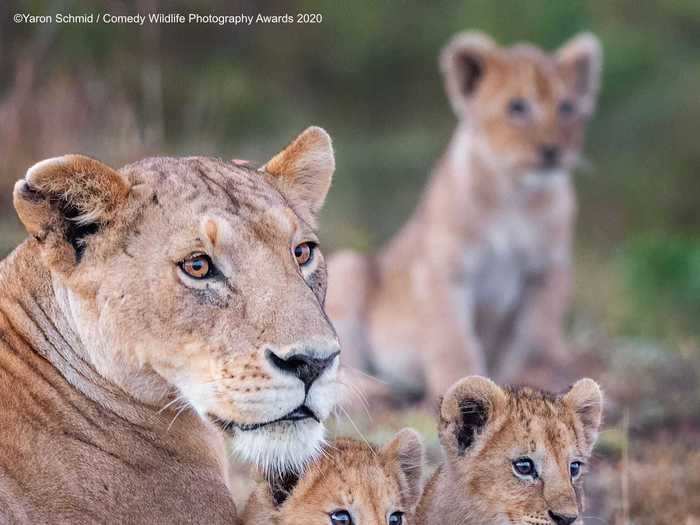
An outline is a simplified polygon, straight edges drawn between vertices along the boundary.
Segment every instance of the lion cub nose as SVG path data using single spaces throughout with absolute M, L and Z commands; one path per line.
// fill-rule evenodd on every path
M 268 360 L 274 367 L 283 372 L 294 375 L 300 379 L 304 384 L 307 392 L 311 386 L 323 373 L 327 369 L 333 364 L 340 352 L 336 351 L 326 357 L 319 358 L 309 354 L 296 353 L 282 358 L 272 351 L 268 349 L 265 354 Z
M 578 516 L 573 514 L 573 516 L 555 513 L 550 510 L 549 515 L 556 525 L 570 525 L 576 521 Z

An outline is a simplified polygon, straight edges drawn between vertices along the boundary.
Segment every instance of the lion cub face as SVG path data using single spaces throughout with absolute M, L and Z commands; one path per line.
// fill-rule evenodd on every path
M 146 159 L 117 171 L 93 159 L 72 155 L 37 163 L 16 186 L 15 202 L 19 215 L 37 241 L 64 299 L 73 325 L 98 371 L 137 397 L 160 408 L 175 397 L 174 409 L 188 405 L 204 418 L 235 436 L 234 447 L 263 468 L 292 468 L 318 452 L 323 436 L 323 421 L 333 407 L 339 347 L 334 331 L 323 311 L 327 271 L 314 229 L 316 216 L 328 190 L 335 162 L 328 134 L 318 128 L 310 128 L 260 170 L 215 159 L 199 157 Z
M 601 420 L 602 394 L 597 384 L 589 379 L 581 379 L 566 393 L 558 396 L 524 387 L 502 389 L 488 379 L 471 375 L 452 386 L 441 403 L 440 439 L 447 456 L 446 465 L 469 504 L 471 519 L 468 523 L 494 523 L 548 525 L 570 525 L 578 519 L 582 510 L 582 477 L 596 439 Z
M 516 177 L 546 178 L 575 168 L 581 151 L 586 123 L 593 113 L 598 92 L 601 66 L 601 51 L 599 41 L 591 33 L 577 36 L 553 54 L 549 54 L 531 45 L 522 44 L 509 48 L 500 48 L 486 35 L 476 32 L 458 34 L 441 53 L 441 65 L 449 98 L 458 117 L 465 127 L 471 129 L 478 150 L 489 167 Z
M 321 458 L 310 466 L 282 504 L 277 506 L 267 484 L 263 484 L 254 495 L 244 516 L 244 522 L 248 524 L 311 525 L 410 525 L 411 513 L 420 495 L 423 461 L 423 445 L 417 433 L 409 429 L 403 429 L 383 448 L 375 450 L 365 443 L 349 439 L 339 439 L 331 443 Z

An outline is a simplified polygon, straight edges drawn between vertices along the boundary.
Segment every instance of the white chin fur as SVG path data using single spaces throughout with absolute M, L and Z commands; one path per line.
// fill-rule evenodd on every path
M 232 441 L 233 452 L 242 460 L 254 464 L 268 475 L 291 473 L 301 473 L 309 462 L 316 458 L 321 452 L 325 434 L 325 425 L 311 420 L 296 423 L 282 422 L 273 424 L 251 431 L 238 431 Z

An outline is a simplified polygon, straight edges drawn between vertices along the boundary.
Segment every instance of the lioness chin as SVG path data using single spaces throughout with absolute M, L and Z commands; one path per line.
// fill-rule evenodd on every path
M 334 405 L 339 348 L 336 335 L 323 310 L 327 273 L 314 229 L 335 168 L 330 138 L 321 128 L 310 128 L 261 168 L 204 157 L 147 159 L 116 170 L 88 157 L 69 155 L 37 163 L 15 187 L 13 204 L 31 237 L 0 264 L 0 523 L 107 523 L 164 522 L 237 523 L 235 508 L 227 484 L 224 434 L 233 436 L 233 449 L 266 470 L 295 470 L 317 453 L 323 438 L 323 422 Z

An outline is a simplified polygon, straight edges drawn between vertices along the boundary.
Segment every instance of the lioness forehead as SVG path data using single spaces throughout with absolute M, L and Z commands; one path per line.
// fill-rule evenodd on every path
M 264 174 L 248 166 L 224 161 L 220 159 L 205 157 L 189 157 L 183 158 L 157 157 L 143 160 L 126 166 L 121 170 L 131 181 L 133 185 L 147 184 L 155 190 L 155 198 L 160 205 L 180 206 L 184 203 L 223 206 L 225 211 L 239 215 L 286 204 L 283 197 L 266 179 Z

